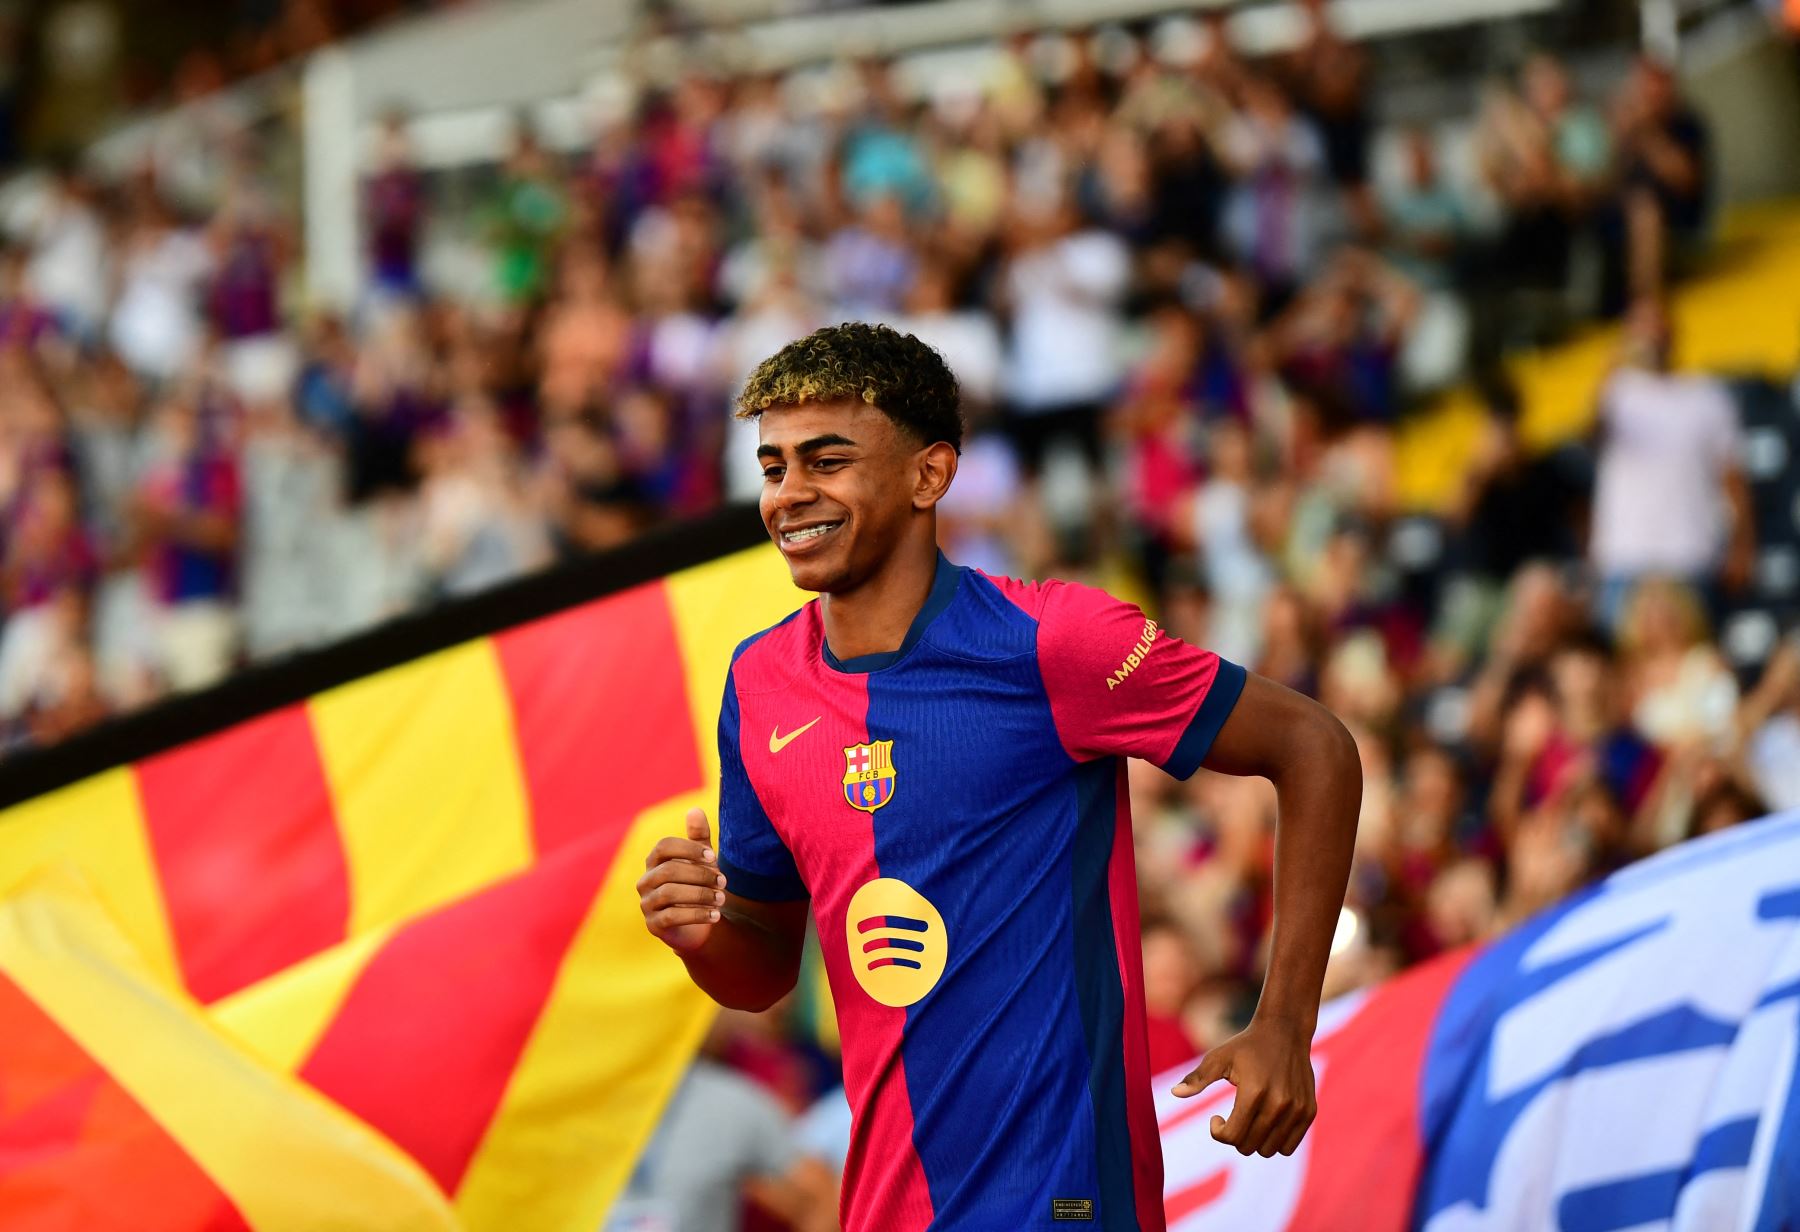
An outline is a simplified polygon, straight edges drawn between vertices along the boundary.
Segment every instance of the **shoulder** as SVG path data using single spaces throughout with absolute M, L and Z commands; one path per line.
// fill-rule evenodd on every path
M 1063 580 L 1025 581 L 970 571 L 995 598 L 996 606 L 1003 604 L 1030 624 L 1038 653 L 1059 655 L 1109 641 L 1108 632 L 1125 624 L 1141 632 L 1150 625 L 1137 605 L 1118 599 L 1100 588 Z
M 1056 579 L 1028 581 L 1007 577 L 996 577 L 971 569 L 972 574 L 988 584 L 1008 601 L 1038 623 L 1059 622 L 1112 612 L 1140 612 L 1136 606 L 1093 586 Z
M 816 655 L 819 625 L 818 600 L 812 600 L 779 622 L 744 639 L 733 651 L 729 675 L 739 694 L 764 692 L 786 687 Z

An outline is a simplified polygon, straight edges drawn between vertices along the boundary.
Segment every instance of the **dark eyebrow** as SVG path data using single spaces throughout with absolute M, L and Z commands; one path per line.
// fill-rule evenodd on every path
M 793 447 L 795 453 L 801 455 L 809 454 L 828 447 L 856 447 L 858 443 L 840 434 L 830 433 L 807 439 Z M 779 459 L 782 455 L 782 449 L 768 443 L 759 446 L 756 452 L 757 457 Z

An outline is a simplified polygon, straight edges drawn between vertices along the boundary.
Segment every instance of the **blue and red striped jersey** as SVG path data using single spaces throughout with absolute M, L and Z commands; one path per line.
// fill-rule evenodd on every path
M 817 601 L 737 648 L 721 712 L 720 863 L 734 894 L 770 901 L 810 898 L 838 1016 L 853 1129 L 840 1209 L 845 1232 L 1086 1227 L 1162 1231 L 1162 1163 L 1148 1070 L 1136 883 L 1123 758 L 1143 757 L 1184 779 L 1198 767 L 1244 686 L 1244 669 L 1169 635 L 1134 606 L 1082 585 L 1017 582 L 954 566 L 940 556 L 932 591 L 898 650 L 841 661 L 829 650 Z

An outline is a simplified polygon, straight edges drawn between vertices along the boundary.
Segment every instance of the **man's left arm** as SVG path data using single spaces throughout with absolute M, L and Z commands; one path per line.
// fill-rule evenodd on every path
M 1039 661 L 1059 735 L 1076 761 L 1103 756 L 1142 757 L 1183 780 L 1201 766 L 1236 775 L 1261 775 L 1271 780 L 1278 794 L 1274 938 L 1268 974 L 1251 1026 L 1207 1054 L 1174 1094 L 1190 1097 L 1221 1077 L 1235 1085 L 1238 1095 L 1230 1118 L 1214 1118 L 1213 1135 L 1247 1154 L 1292 1153 L 1316 1112 L 1310 1051 L 1327 958 L 1344 897 L 1361 797 L 1361 766 L 1353 740 L 1340 722 L 1319 703 L 1170 635 L 1133 606 L 1086 587 L 1051 582 L 1039 591 Z
M 1361 768 L 1355 744 L 1345 727 L 1322 705 L 1269 679 L 1251 674 L 1201 765 L 1226 774 L 1263 776 L 1276 787 L 1278 802 L 1273 936 L 1268 968 L 1258 1005 L 1249 1027 L 1204 1055 L 1201 1065 L 1173 1089 L 1177 1096 L 1193 1096 L 1221 1078 L 1237 1088 L 1230 1116 L 1212 1118 L 1212 1136 L 1246 1154 L 1292 1154 L 1317 1112 L 1310 1052 L 1326 965 L 1346 890 L 1361 796 Z

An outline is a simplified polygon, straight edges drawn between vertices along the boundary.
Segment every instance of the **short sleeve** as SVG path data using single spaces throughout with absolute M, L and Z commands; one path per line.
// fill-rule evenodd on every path
M 1038 631 L 1038 662 L 1060 739 L 1070 755 L 1081 762 L 1109 755 L 1145 758 L 1180 779 L 1191 776 L 1207 754 L 1241 693 L 1247 675 L 1242 667 L 1169 634 L 1136 607 L 1090 587 L 1051 582 L 1045 586 Z
M 744 898 L 762 901 L 793 901 L 809 897 L 791 854 L 765 812 L 744 767 L 739 740 L 739 709 L 734 679 L 728 674 L 720 716 L 718 732 L 720 762 L 719 863 L 730 892 Z

